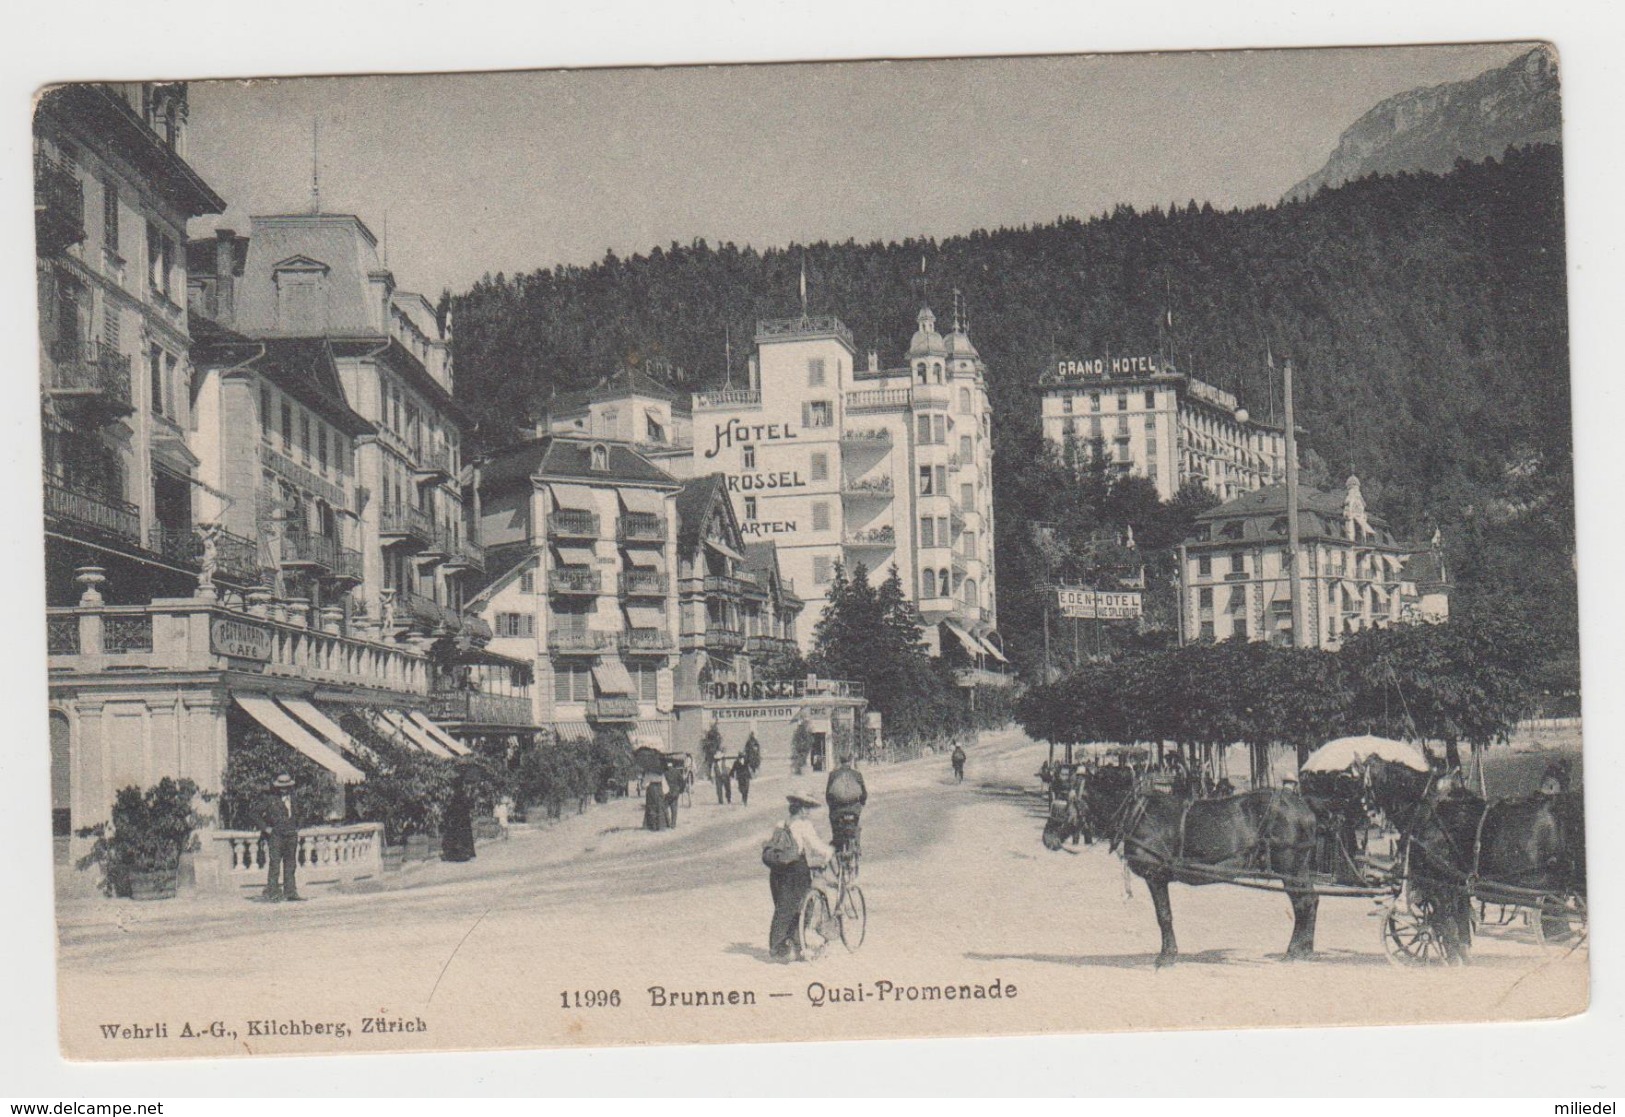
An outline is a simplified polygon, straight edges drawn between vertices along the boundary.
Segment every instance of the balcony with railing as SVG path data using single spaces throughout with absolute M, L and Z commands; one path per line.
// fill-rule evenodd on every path
M 665 517 L 649 513 L 641 513 L 629 512 L 619 518 L 618 525 L 618 539 L 624 543 L 663 543 L 667 535 L 667 522 Z
M 701 411 L 734 410 L 759 410 L 762 404 L 762 395 L 760 389 L 722 389 L 695 393 L 693 399 L 693 408 L 696 412 Z
M 561 509 L 550 514 L 547 519 L 548 535 L 554 539 L 597 539 L 600 533 L 600 521 L 596 513 L 573 509 Z
M 915 410 L 930 409 L 949 409 L 951 402 L 951 390 L 947 385 L 933 384 L 915 385 L 912 389 L 911 405 Z
M 444 568 L 449 572 L 456 570 L 484 571 L 486 562 L 485 550 L 481 544 L 464 538 L 454 544 L 445 557 Z
M 852 332 L 840 319 L 832 315 L 804 316 L 790 318 L 761 320 L 757 321 L 755 339 L 757 343 L 794 339 L 829 336 L 841 339 L 850 347 L 854 344 Z
M 550 594 L 571 595 L 596 596 L 602 593 L 603 585 L 602 574 L 593 570 L 553 569 L 548 572 L 548 586 Z
M 841 445 L 844 451 L 871 450 L 882 452 L 889 450 L 893 442 L 892 432 L 885 428 L 849 428 L 843 430 L 840 436 Z
M 746 591 L 747 587 L 745 582 L 735 576 L 708 574 L 703 577 L 703 590 L 705 594 L 715 596 L 735 597 L 742 596 Z
M 665 597 L 668 592 L 669 581 L 665 574 L 657 571 L 640 569 L 630 569 L 620 575 L 620 592 L 623 597 Z
M 890 501 L 894 495 L 894 482 L 889 474 L 855 478 L 849 477 L 843 478 L 841 492 L 842 498 L 851 501 Z
M 896 539 L 895 529 L 890 524 L 885 526 L 847 530 L 842 542 L 846 548 L 859 549 L 891 549 L 895 547 Z
M 453 475 L 450 448 L 444 444 L 436 445 L 431 444 L 420 448 L 415 457 L 413 469 L 415 479 L 421 484 L 439 483 L 449 479 Z
M 454 634 L 462 630 L 461 616 L 454 610 L 429 596 L 411 591 L 396 591 L 397 624 L 403 620 L 413 629 L 426 634 Z
M 343 633 L 338 620 L 320 625 L 284 618 L 274 602 L 240 611 L 199 599 L 163 600 L 144 606 L 102 606 L 48 609 L 49 667 L 54 676 L 116 672 L 126 677 L 135 670 L 192 675 L 200 672 L 238 670 L 248 661 L 259 674 L 351 689 L 420 696 L 428 694 L 428 660 L 424 655 L 402 646 Z
M 433 692 L 429 696 L 427 714 L 437 723 L 453 726 L 532 727 L 534 723 L 531 698 L 524 695 L 503 695 L 486 693 L 481 691 L 454 690 Z
M 854 391 L 845 394 L 847 412 L 905 409 L 911 406 L 912 398 L 912 388 L 886 388 Z
M 336 539 L 322 535 L 290 531 L 283 534 L 276 545 L 281 567 L 305 569 L 320 575 L 330 572 L 338 565 L 339 544 Z
M 619 643 L 621 651 L 629 654 L 652 653 L 665 653 L 674 650 L 674 644 L 670 633 L 664 628 L 628 628 L 620 634 Z
M 563 654 L 582 654 L 595 655 L 615 647 L 616 633 L 606 631 L 563 628 L 551 628 L 548 634 L 548 647 L 551 652 Z
M 639 704 L 637 699 L 627 696 L 605 696 L 586 701 L 585 717 L 590 721 L 605 722 L 619 722 L 636 721 L 639 716 Z
M 73 529 L 86 530 L 121 541 L 140 545 L 140 510 L 133 503 L 108 495 L 72 487 L 48 478 L 44 487 L 44 508 L 46 517 Z
M 126 416 L 134 410 L 130 357 L 96 341 L 82 341 L 75 337 L 59 339 L 50 346 L 46 372 L 46 389 L 57 403 L 76 405 L 93 422 L 108 422 Z
M 386 544 L 399 543 L 423 547 L 431 544 L 435 537 L 436 528 L 433 521 L 427 513 L 413 505 L 386 505 L 381 509 L 379 531 L 381 540 Z
M 69 166 L 40 153 L 34 160 L 34 192 L 37 252 L 41 255 L 54 255 L 86 238 L 84 192 L 82 183 Z
M 708 651 L 727 653 L 735 653 L 744 649 L 746 642 L 744 634 L 737 629 L 722 626 L 715 623 L 708 623 L 704 633 L 704 645 Z

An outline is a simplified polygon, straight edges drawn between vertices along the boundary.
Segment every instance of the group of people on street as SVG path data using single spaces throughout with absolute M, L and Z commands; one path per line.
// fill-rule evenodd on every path
M 739 791 L 741 805 L 748 805 L 751 784 L 761 765 L 761 747 L 753 731 L 738 755 L 731 758 L 722 754 L 720 733 L 708 737 L 704 748 L 703 759 L 714 786 L 719 805 L 732 803 L 736 784 Z
M 662 774 L 646 779 L 644 791 L 645 799 L 643 826 L 645 830 L 658 831 L 677 828 L 678 810 L 682 796 L 687 787 L 688 774 L 680 763 L 669 763 Z

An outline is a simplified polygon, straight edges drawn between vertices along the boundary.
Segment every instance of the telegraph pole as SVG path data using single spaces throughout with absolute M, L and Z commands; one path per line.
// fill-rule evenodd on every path
M 1293 629 L 1293 646 L 1300 648 L 1311 647 L 1305 628 L 1306 614 L 1302 599 L 1302 578 L 1300 566 L 1300 532 L 1298 498 L 1298 469 L 1296 452 L 1292 360 L 1284 361 L 1283 377 L 1286 436 L 1286 485 L 1288 536 L 1289 591 Z

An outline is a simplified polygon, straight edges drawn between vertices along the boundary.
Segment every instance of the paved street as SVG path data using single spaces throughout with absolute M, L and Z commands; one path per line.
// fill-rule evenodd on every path
M 1173 890 L 1182 964 L 1155 971 L 1156 927 L 1147 893 L 1102 846 L 1048 854 L 1039 842 L 1043 811 L 1033 775 L 1045 751 L 1014 730 L 985 735 L 971 754 L 965 783 L 952 785 L 945 756 L 870 769 L 863 883 L 870 905 L 870 937 L 861 952 L 797 966 L 771 965 L 764 951 L 770 904 L 759 849 L 791 788 L 821 791 L 821 781 L 764 774 L 748 808 L 718 806 L 704 784 L 674 833 L 638 830 L 642 804 L 626 800 L 483 847 L 473 864 L 417 864 L 362 892 L 314 894 L 308 904 L 272 906 L 226 897 L 152 904 L 80 899 L 64 903 L 60 949 L 64 1039 L 69 1053 L 104 1058 L 294 1051 L 854 1037 L 877 1035 L 1201 1026 L 1218 1017 L 1259 1026 L 1555 1016 L 1584 1009 L 1588 957 L 1502 937 L 1481 937 L 1472 968 L 1424 971 L 1395 970 L 1382 957 L 1370 901 L 1329 899 L 1321 904 L 1316 962 L 1281 962 L 1291 917 L 1284 897 L 1227 887 Z M 651 989 L 753 993 L 754 1005 L 653 1007 Z M 248 1035 L 248 1020 L 348 1022 L 349 1037 Z M 170 1022 L 168 1040 L 103 1040 L 100 1024 Z M 972 1002 L 907 1000 L 908 986 L 969 986 Z M 564 1009 L 565 993 L 617 989 L 620 1006 Z M 356 1034 L 367 1016 L 426 1024 L 427 1031 Z M 179 1041 L 180 1024 L 218 1021 L 237 1036 Z M 852 1003 L 811 1004 L 809 985 L 851 990 Z M 885 999 L 883 981 L 905 999 Z M 996 983 L 1004 995 L 976 998 Z

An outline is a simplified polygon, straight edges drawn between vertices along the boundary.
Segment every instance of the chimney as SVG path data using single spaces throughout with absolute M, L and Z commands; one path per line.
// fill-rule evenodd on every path
M 236 246 L 236 234 L 231 228 L 216 229 L 214 274 L 215 282 L 214 318 L 220 323 L 230 325 L 234 322 L 234 289 Z
M 867 354 L 867 368 L 870 373 L 880 372 L 878 353 L 875 349 L 870 349 Z

